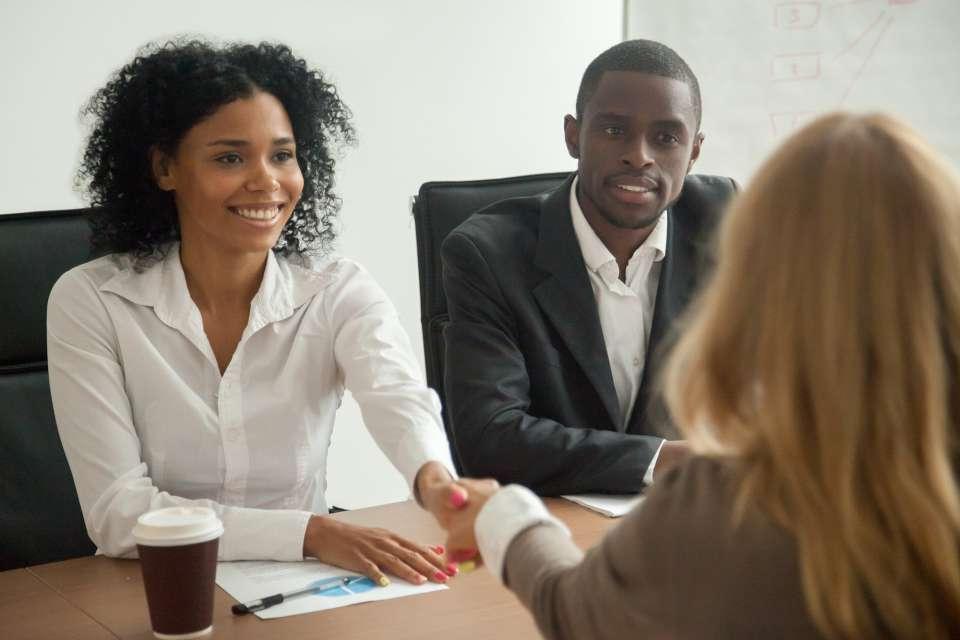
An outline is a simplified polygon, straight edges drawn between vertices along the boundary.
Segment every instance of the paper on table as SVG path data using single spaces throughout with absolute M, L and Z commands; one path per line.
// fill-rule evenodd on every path
M 230 562 L 219 562 L 217 568 L 216 583 L 239 602 L 248 602 L 279 593 L 298 590 L 320 579 L 357 575 L 358 574 L 313 560 L 306 560 L 301 562 L 254 561 Z M 255 613 L 259 618 L 268 619 L 331 609 L 363 602 L 382 600 L 420 594 L 448 588 L 446 586 L 430 582 L 417 586 L 396 579 L 387 587 L 374 587 L 367 590 L 353 590 L 349 587 L 325 591 L 324 595 L 312 594 L 298 596 L 282 603 Z
M 575 495 L 565 495 L 561 497 L 609 517 L 619 517 L 624 515 L 644 500 L 644 496 L 635 494 L 621 495 L 589 494 L 579 494 Z

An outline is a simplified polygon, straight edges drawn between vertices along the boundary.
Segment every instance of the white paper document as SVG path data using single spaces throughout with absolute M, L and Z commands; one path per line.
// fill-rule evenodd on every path
M 296 597 L 255 613 L 259 618 L 268 619 L 319 611 L 365 602 L 389 599 L 425 593 L 448 588 L 443 585 L 430 582 L 417 586 L 395 578 L 388 587 L 381 587 L 355 573 L 313 560 L 298 562 L 255 561 L 219 562 L 217 568 L 216 583 L 239 602 L 245 603 L 276 594 L 300 590 L 312 584 L 333 585 L 318 590 L 318 592 Z M 338 587 L 339 578 L 348 578 L 356 575 L 357 581 L 348 580 Z
M 609 517 L 618 517 L 623 516 L 644 500 L 644 496 L 635 494 L 623 495 L 589 494 L 579 494 L 575 495 L 565 495 L 561 497 Z

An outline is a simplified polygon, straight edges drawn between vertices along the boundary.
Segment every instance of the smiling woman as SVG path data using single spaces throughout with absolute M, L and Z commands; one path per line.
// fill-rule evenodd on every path
M 154 176 L 157 153 L 172 157 L 184 142 L 189 129 L 210 117 L 215 110 L 239 99 L 250 99 L 258 90 L 273 96 L 281 103 L 296 143 L 296 160 L 304 174 L 303 193 L 292 213 L 291 224 L 284 227 L 275 250 L 287 254 L 328 248 L 335 235 L 333 224 L 340 203 L 333 190 L 336 147 L 355 140 L 350 111 L 321 73 L 311 69 L 286 47 L 266 45 L 235 45 L 218 50 L 201 41 L 184 41 L 161 47 L 148 47 L 93 96 L 83 111 L 94 123 L 78 177 L 91 204 L 101 213 L 94 218 L 94 241 L 99 249 L 133 253 L 140 257 L 155 255 L 180 236 L 174 191 L 160 189 Z
M 335 415 L 345 388 L 359 401 L 367 427 L 426 508 L 442 519 L 450 507 L 452 465 L 435 394 L 424 385 L 409 342 L 386 295 L 357 263 L 329 256 L 339 202 L 333 191 L 333 146 L 353 140 L 350 113 L 331 84 L 283 45 L 214 45 L 192 40 L 146 48 L 91 99 L 85 112 L 95 120 L 78 177 L 96 210 L 92 221 L 94 245 L 110 254 L 67 272 L 52 290 L 48 310 L 48 353 L 51 388 L 59 431 L 75 480 L 89 534 L 102 553 L 123 557 L 136 553 L 131 531 L 137 516 L 156 508 L 196 504 L 215 508 L 226 526 L 219 550 L 220 559 L 300 559 L 307 555 L 360 572 L 380 584 L 388 584 L 387 572 L 414 583 L 443 582 L 457 571 L 434 550 L 382 530 L 351 526 L 325 517 L 326 462 Z
M 155 148 L 152 152 L 152 165 L 159 189 L 173 193 L 178 216 L 181 238 L 181 253 L 211 250 L 261 253 L 274 247 L 303 190 L 304 179 L 296 160 L 294 135 L 287 114 L 279 100 L 271 94 L 259 91 L 252 96 L 227 104 L 189 130 L 172 155 Z

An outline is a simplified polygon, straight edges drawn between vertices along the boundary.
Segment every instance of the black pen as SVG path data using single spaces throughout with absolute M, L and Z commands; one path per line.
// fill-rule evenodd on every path
M 317 594 L 345 587 L 359 582 L 367 578 L 363 576 L 345 576 L 341 578 L 329 579 L 311 584 L 302 589 L 285 593 L 279 593 L 246 603 L 237 603 L 232 606 L 231 610 L 236 616 L 259 611 L 273 606 L 295 597 L 308 594 Z

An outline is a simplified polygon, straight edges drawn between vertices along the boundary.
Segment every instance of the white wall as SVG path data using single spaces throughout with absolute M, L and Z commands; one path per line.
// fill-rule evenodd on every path
M 484 178 L 570 169 L 576 165 L 566 156 L 561 129 L 563 114 L 572 110 L 579 78 L 589 60 L 622 37 L 622 9 L 620 0 L 354 0 L 350 2 L 279 0 L 273 2 L 192 0 L 75 2 L 68 0 L 3 1 L 0 5 L 0 75 L 3 79 L 0 119 L 6 123 L 0 165 L 1 211 L 10 212 L 83 206 L 71 186 L 84 136 L 77 116 L 83 101 L 144 43 L 186 32 L 224 39 L 283 41 L 330 75 L 354 112 L 360 146 L 347 152 L 338 169 L 338 191 L 344 201 L 340 252 L 365 264 L 393 298 L 422 362 L 415 243 L 408 198 L 427 180 Z M 407 497 L 404 484 L 365 432 L 356 406 L 348 397 L 339 413 L 331 457 L 329 498 L 332 503 L 353 508 Z

